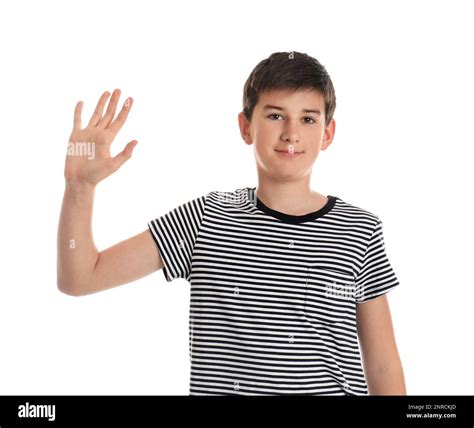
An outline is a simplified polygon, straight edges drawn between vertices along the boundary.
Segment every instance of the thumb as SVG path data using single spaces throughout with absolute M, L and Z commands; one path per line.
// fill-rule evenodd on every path
M 112 166 L 115 172 L 118 168 L 119 168 L 131 157 L 134 147 L 138 144 L 138 140 L 131 140 L 126 146 L 123 150 L 114 157 L 112 159 Z

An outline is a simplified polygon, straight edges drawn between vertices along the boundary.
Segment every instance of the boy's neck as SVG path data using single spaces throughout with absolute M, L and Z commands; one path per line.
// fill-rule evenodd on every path
M 280 182 L 272 182 L 260 179 L 256 192 L 256 196 L 263 204 L 272 209 L 290 215 L 302 215 L 316 211 L 322 208 L 327 203 L 328 199 L 326 196 L 311 190 L 309 184 L 309 180 L 304 181 Z

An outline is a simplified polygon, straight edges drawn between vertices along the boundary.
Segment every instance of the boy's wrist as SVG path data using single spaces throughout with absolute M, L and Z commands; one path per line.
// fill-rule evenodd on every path
M 66 180 L 65 181 L 65 189 L 66 191 L 70 191 L 76 193 L 92 192 L 95 190 L 96 184 L 94 184 L 82 181 L 68 179 Z

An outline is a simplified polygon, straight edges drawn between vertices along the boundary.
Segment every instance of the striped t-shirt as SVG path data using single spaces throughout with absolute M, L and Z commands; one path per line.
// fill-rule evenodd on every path
M 214 191 L 183 204 L 148 223 L 164 263 L 163 272 L 167 282 L 182 278 L 190 282 L 189 344 L 191 369 L 189 395 L 366 395 L 368 390 L 361 359 L 356 324 L 356 305 L 383 294 L 399 284 L 385 251 L 381 220 L 376 215 L 328 194 L 327 204 L 319 210 L 303 215 L 288 215 L 265 206 L 256 196 L 256 188 L 245 187 L 230 192 Z

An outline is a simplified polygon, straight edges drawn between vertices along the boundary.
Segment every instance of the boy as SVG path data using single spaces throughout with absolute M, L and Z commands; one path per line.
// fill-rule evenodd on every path
M 125 121 L 133 101 L 129 97 L 114 121 L 120 90 L 115 90 L 104 116 L 103 112 L 109 93 L 103 94 L 87 127 L 81 128 L 81 101 L 76 106 L 70 144 L 96 142 L 96 157 L 67 156 L 65 170 L 66 185 L 58 233 L 58 288 L 66 294 L 81 296 L 131 282 L 162 268 L 167 282 L 182 277 L 191 283 L 190 344 L 191 374 L 190 395 L 277 395 L 284 394 L 335 395 L 406 394 L 404 376 L 396 345 L 386 293 L 399 284 L 385 252 L 381 221 L 377 216 L 331 195 L 325 196 L 310 189 L 311 170 L 320 150 L 326 150 L 334 138 L 336 98 L 332 82 L 324 67 L 314 58 L 298 52 L 273 53 L 255 67 L 244 86 L 243 111 L 237 116 L 244 143 L 254 146 L 258 175 L 258 187 L 247 187 L 228 192 L 212 191 L 184 204 L 149 222 L 147 230 L 99 253 L 94 245 L 91 229 L 93 195 L 96 184 L 119 168 L 131 155 L 137 141 L 131 141 L 119 155 L 111 159 L 109 146 Z M 72 238 L 81 241 L 71 249 Z

